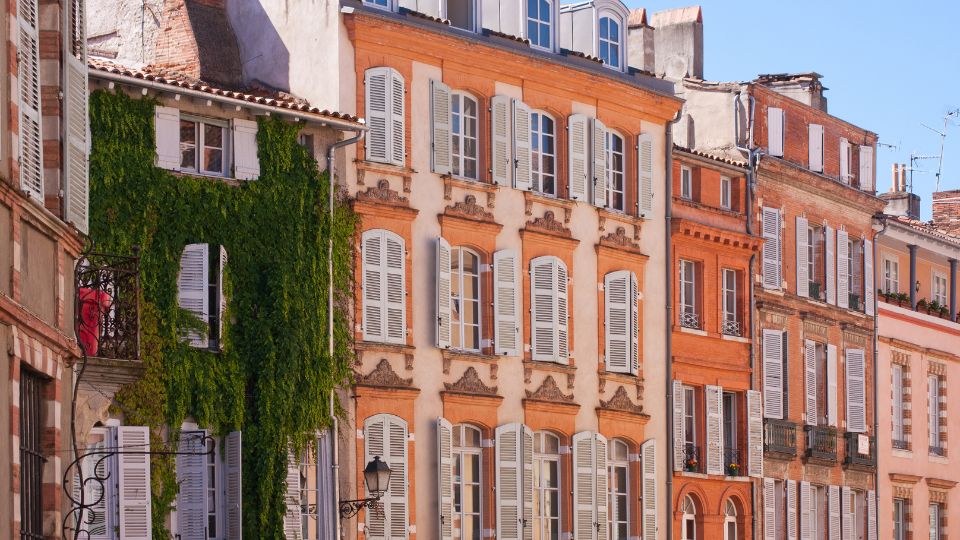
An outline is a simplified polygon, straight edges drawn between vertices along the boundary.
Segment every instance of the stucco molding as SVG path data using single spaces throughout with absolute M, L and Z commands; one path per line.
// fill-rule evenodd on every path
M 562 392 L 552 375 L 547 375 L 538 389 L 534 391 L 526 390 L 526 398 L 532 400 L 559 403 L 574 403 L 574 398 L 573 394 L 567 395 Z
M 468 194 L 463 201 L 458 202 L 445 208 L 444 214 L 482 222 L 494 222 L 494 215 L 486 210 L 483 206 L 477 204 L 476 196 L 472 194 Z
M 566 228 L 562 222 L 558 221 L 555 217 L 555 213 L 551 210 L 546 210 L 542 217 L 538 217 L 526 223 L 526 229 L 571 239 L 572 235 L 570 229 Z
M 460 393 L 483 395 L 497 395 L 498 387 L 485 385 L 474 367 L 469 366 L 459 380 L 453 383 L 444 383 L 445 390 Z
M 366 190 L 357 194 L 358 199 L 376 203 L 387 204 L 393 206 L 409 206 L 409 200 L 391 188 L 388 180 L 382 178 L 377 181 L 376 186 L 370 187 Z
M 925 480 L 927 484 L 931 489 L 942 490 L 947 490 L 951 489 L 956 486 L 958 482 L 953 480 L 933 478 L 927 477 Z
M 642 406 L 634 403 L 629 396 L 625 387 L 621 385 L 617 389 L 612 397 L 608 401 L 600 400 L 600 408 L 608 410 L 613 410 L 637 414 L 643 414 L 644 410 Z
M 903 473 L 899 473 L 891 472 L 889 475 L 890 481 L 893 483 L 909 485 L 913 485 L 919 482 L 922 477 L 916 475 L 912 475 Z
M 622 226 L 618 226 L 615 230 L 601 237 L 599 245 L 602 246 L 631 252 L 639 255 L 643 255 L 639 244 L 633 240 L 637 238 L 632 238 L 626 234 L 626 229 Z
M 357 377 L 357 385 L 392 388 L 412 388 L 412 378 L 401 378 L 393 369 L 390 362 L 384 357 L 371 372 L 366 375 L 361 375 Z

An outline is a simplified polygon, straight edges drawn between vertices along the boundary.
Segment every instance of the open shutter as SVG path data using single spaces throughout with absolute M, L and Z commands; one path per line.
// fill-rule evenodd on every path
M 874 288 L 874 273 L 873 250 L 873 243 L 869 240 L 864 240 L 863 243 L 864 262 L 863 267 L 864 297 L 865 314 L 873 316 L 875 311 L 874 300 L 875 291 Z
M 390 163 L 399 166 L 405 166 L 405 86 L 403 77 L 395 70 L 389 69 L 390 96 L 389 107 L 389 116 L 391 124 L 390 131 Z
M 638 216 L 648 219 L 652 217 L 653 209 L 653 137 L 651 133 L 641 133 L 638 137 L 638 142 L 637 146 L 638 152 Z
M 783 331 L 764 329 L 762 333 L 763 381 L 763 413 L 765 418 L 784 419 L 783 405 L 784 401 L 783 394 Z
M 808 240 L 809 227 L 807 218 L 798 216 L 796 219 L 796 278 L 797 296 L 809 297 L 809 285 L 810 279 L 809 270 L 808 251 L 809 247 Z
M 495 354 L 515 356 L 519 354 L 520 330 L 520 325 L 518 301 L 517 268 L 517 253 L 513 250 L 508 249 L 495 252 L 493 257 L 494 267 L 494 304 Z
M 633 306 L 630 296 L 632 288 L 630 271 L 618 271 L 607 274 L 604 279 L 604 300 L 605 312 L 604 316 L 605 334 L 605 363 L 607 371 L 623 373 L 628 373 L 632 370 L 631 354 L 633 350 L 633 344 L 631 340 L 631 314 Z
M 772 156 L 783 157 L 783 138 L 784 120 L 783 109 L 771 107 L 768 110 L 767 120 L 768 136 L 768 153 Z
M 524 484 L 524 468 L 522 447 L 523 425 L 515 423 L 498 426 L 495 433 L 496 463 L 496 516 L 497 532 L 496 537 L 500 540 L 522 540 L 522 531 Z
M 78 472 L 74 472 L 71 493 L 73 500 L 80 501 L 81 496 L 89 509 L 76 515 L 78 530 L 83 531 L 83 538 L 91 540 L 110 540 L 116 537 L 114 518 L 117 502 L 112 480 L 102 484 L 93 479 L 94 475 L 103 478 L 116 478 L 114 468 L 116 458 L 112 456 L 102 460 L 105 454 L 97 453 L 116 445 L 111 428 L 101 428 L 97 431 L 92 431 L 89 440 L 92 444 L 80 450 L 80 455 L 85 454 L 80 460 Z M 79 469 L 83 469 L 84 485 L 80 484 Z M 96 441 L 91 440 L 95 437 Z
M 708 474 L 723 475 L 722 415 L 722 388 L 718 386 L 706 385 L 705 390 L 706 412 L 706 432 L 707 442 L 706 469 Z
M 781 226 L 781 217 L 779 209 L 762 207 L 762 234 L 764 241 L 762 249 L 762 286 L 767 289 L 780 289 L 782 285 L 781 274 L 782 270 L 780 230 Z
M 846 486 L 841 486 L 841 520 L 842 534 L 841 538 L 846 539 L 853 539 L 854 528 L 854 510 L 851 504 L 851 489 Z
M 825 226 L 825 248 L 826 253 L 825 276 L 825 284 L 826 300 L 828 304 L 836 305 L 836 256 L 835 258 L 836 250 L 835 245 L 836 237 L 833 227 Z
M 837 350 L 836 346 L 832 344 L 827 344 L 827 371 L 826 375 L 827 383 L 827 411 L 828 425 L 838 427 L 838 385 L 837 381 L 838 375 L 837 354 Z
M 573 486 L 574 508 L 574 540 L 594 540 L 596 516 L 596 472 L 595 468 L 596 460 L 595 434 L 591 432 L 580 432 L 573 435 L 573 461 L 574 471 Z
M 849 248 L 848 241 L 848 233 L 843 230 L 837 230 L 836 234 L 837 248 L 837 258 L 836 262 L 837 276 L 837 306 L 844 308 L 849 308 L 849 287 L 850 279 L 848 265 Z
M 569 173 L 569 197 L 574 200 L 587 200 L 589 166 L 588 155 L 589 141 L 588 132 L 589 118 L 581 114 L 573 114 L 568 119 Z
M 513 110 L 514 176 L 514 188 L 530 191 L 532 180 L 531 151 L 531 116 L 529 107 L 517 99 L 512 101 Z
M 504 96 L 498 95 L 491 98 L 491 146 L 492 160 L 491 167 L 493 179 L 496 184 L 510 186 L 512 181 L 513 165 L 511 136 L 512 130 L 510 119 L 510 108 L 511 98 Z
M 178 533 L 181 540 L 206 540 L 207 500 L 206 448 L 205 431 L 184 431 L 180 433 L 179 453 L 176 457 L 176 472 L 179 489 L 176 506 L 178 525 Z M 125 537 L 121 531 L 121 539 Z M 149 534 L 144 538 L 150 538 Z
M 522 459 L 522 481 L 520 495 L 520 501 L 522 508 L 521 515 L 523 520 L 522 525 L 522 538 L 525 540 L 532 540 L 534 523 L 533 514 L 534 483 L 533 478 L 533 431 L 525 425 L 521 425 L 520 436 L 520 455 Z
M 225 510 L 224 514 L 226 535 L 227 538 L 241 540 L 242 536 L 242 439 L 240 431 L 235 431 L 228 434 L 224 439 L 224 452 L 225 474 L 224 489 L 225 493 L 224 502 Z
M 405 250 L 403 238 L 384 230 L 385 262 L 384 268 L 386 273 L 384 304 L 386 312 L 386 341 L 392 343 L 406 343 L 406 305 L 405 282 Z
M 181 166 L 180 142 L 180 110 L 171 107 L 155 106 L 155 112 L 156 166 L 164 169 L 175 170 Z
M 859 146 L 859 177 L 860 189 L 871 193 L 875 191 L 874 176 L 873 167 L 874 169 L 873 147 L 867 146 Z
M 840 181 L 847 184 L 850 180 L 849 148 L 850 148 L 849 141 L 845 138 L 840 138 L 839 157 L 840 166 L 839 177 Z
M 812 536 L 810 516 L 810 512 L 812 503 L 811 496 L 811 488 L 810 482 L 800 481 L 800 516 L 799 520 L 800 530 L 800 540 L 815 540 Z
M 556 261 L 551 257 L 542 257 L 531 261 L 531 301 L 532 355 L 534 360 L 554 361 L 556 359 L 555 334 L 557 324 L 556 315 Z
M 241 180 L 256 180 L 260 175 L 260 166 L 258 154 L 257 137 L 258 123 L 253 121 L 235 118 L 232 122 L 233 136 L 234 177 Z
M 867 540 L 877 540 L 878 536 L 877 523 L 876 492 L 873 490 L 868 490 L 867 495 Z
M 814 172 L 823 173 L 823 136 L 824 130 L 822 125 L 814 124 L 809 124 L 809 169 Z
M 184 247 L 180 260 L 180 270 L 178 278 L 178 303 L 179 307 L 193 314 L 201 322 L 201 327 L 205 329 L 209 321 L 209 244 L 190 244 Z M 205 348 L 209 346 L 208 332 L 204 330 L 186 329 L 183 333 L 185 337 L 193 347 Z
M 748 453 L 748 474 L 752 477 L 758 478 L 763 476 L 763 413 L 762 409 L 761 392 L 754 390 L 748 390 L 746 393 L 748 422 L 747 428 L 748 432 L 747 434 L 749 450 Z
M 816 397 L 817 389 L 816 351 L 815 342 L 806 339 L 804 348 L 805 350 L 804 358 L 805 380 L 805 424 L 815 426 L 818 424 L 817 415 L 817 401 Z
M 863 349 L 847 349 L 845 361 L 846 372 L 847 424 L 846 428 L 848 432 L 866 433 L 866 403 L 865 380 L 865 357 Z
M 318 488 L 319 493 L 318 500 L 322 502 L 317 508 L 319 538 L 335 538 L 335 528 L 339 517 L 337 501 L 334 496 L 335 490 L 336 472 L 333 466 L 333 445 L 337 444 L 336 433 L 331 429 L 327 429 L 320 434 L 316 442 L 317 446 Z
M 149 540 L 151 536 L 151 492 L 150 469 L 150 435 L 149 428 L 144 426 L 121 426 L 117 428 L 117 447 L 133 450 L 129 452 L 118 453 L 118 486 L 120 538 L 127 540 Z
M 83 233 L 87 233 L 89 229 L 88 120 L 88 104 L 85 23 L 84 11 L 86 2 L 74 0 L 65 9 L 67 20 L 65 39 L 63 103 L 65 140 L 63 146 L 64 179 L 61 183 L 64 189 L 64 209 L 66 221 L 71 222 Z
M 409 517 L 407 511 L 408 488 L 407 461 L 407 425 L 403 420 L 393 415 L 383 414 L 368 418 L 364 425 L 365 447 L 365 462 L 369 462 L 375 456 L 380 456 L 392 470 L 388 489 L 383 498 L 383 515 L 369 511 L 365 512 L 366 518 L 367 538 L 374 539 L 388 538 L 393 539 L 407 538 Z
M 220 303 L 214 307 L 218 310 L 216 319 L 218 326 L 219 346 L 222 350 L 224 341 L 224 323 L 226 315 L 227 305 L 227 299 L 225 294 L 224 281 L 224 274 L 228 259 L 228 255 L 224 246 L 220 245 L 219 248 L 219 259 L 218 257 L 219 268 L 217 286 L 217 297 Z
M 440 348 L 449 348 L 451 344 L 451 248 L 449 244 L 444 238 L 440 237 L 437 241 L 436 256 L 436 274 L 437 278 L 436 295 L 436 345 Z
M 378 415 L 368 418 L 364 423 L 363 435 L 364 439 L 364 463 L 368 463 L 377 455 L 393 469 L 392 465 L 386 458 L 387 450 L 389 443 L 388 422 L 387 415 Z M 382 512 L 365 512 L 366 521 L 364 531 L 365 537 L 374 540 L 385 540 L 388 536 L 389 519 L 391 508 L 389 504 L 391 495 L 390 488 L 381 498 Z M 285 524 L 288 539 L 297 537 L 290 534 L 297 534 L 300 516 L 299 511 L 295 511 L 292 505 L 293 499 L 289 494 L 290 486 L 295 482 L 299 485 L 299 475 L 297 471 L 295 481 L 292 477 L 294 473 L 291 463 L 296 462 L 291 454 L 288 463 L 288 474 L 287 483 L 288 493 L 287 520 Z M 398 471 L 392 471 L 390 480 L 393 476 Z
M 630 293 L 631 310 L 630 319 L 631 323 L 630 332 L 631 353 L 630 354 L 631 374 L 636 375 L 639 373 L 639 360 L 640 356 L 639 349 L 639 308 L 640 292 L 636 275 L 631 272 L 630 277 L 631 288 Z
M 683 387 L 682 383 L 678 380 L 673 380 L 673 387 L 673 467 L 674 471 L 679 471 L 683 470 L 684 453 L 684 410 Z
M 363 340 L 376 341 L 382 341 L 385 335 L 384 330 L 384 302 L 383 298 L 385 286 L 384 243 L 383 230 L 370 230 L 364 232 L 362 236 L 362 268 L 363 312 Z
M 606 199 L 607 185 L 606 162 L 606 139 L 607 133 L 604 123 L 595 118 L 592 122 L 592 172 L 593 184 L 592 188 L 593 196 L 593 204 L 598 207 L 605 207 L 607 203 Z
M 764 540 L 776 540 L 776 528 L 775 481 L 771 478 L 763 478 L 763 494 Z
M 569 334 L 568 285 L 569 279 L 566 267 L 563 262 L 558 259 L 556 261 L 556 305 L 557 309 L 556 318 L 557 323 L 556 334 L 556 339 L 557 361 L 564 364 L 568 363 L 569 357 Z
M 431 97 L 432 141 L 432 170 L 439 174 L 451 174 L 451 95 L 450 88 L 441 81 L 430 79 Z
M 602 435 L 596 433 L 595 442 L 595 448 L 594 452 L 596 477 L 594 498 L 596 502 L 595 521 L 596 522 L 597 540 L 608 540 L 608 520 L 609 512 L 608 503 L 609 473 L 607 465 L 607 456 L 608 440 Z
M 39 35 L 39 9 L 38 0 L 17 0 L 17 17 L 19 25 L 17 44 L 17 58 L 19 90 L 19 142 L 20 188 L 43 205 L 44 199 L 43 174 L 43 144 L 41 128 L 41 97 Z
M 452 424 L 444 418 L 437 418 L 437 425 L 438 478 L 439 522 L 440 540 L 453 540 L 453 521 L 454 517 L 453 492 L 454 482 L 452 444 Z
M 291 446 L 288 450 L 284 500 L 285 504 L 284 527 L 284 535 L 286 540 L 300 540 L 302 535 L 302 524 L 300 492 L 301 488 L 300 463 Z
M 829 488 L 829 540 L 841 540 L 840 533 L 841 526 L 840 505 L 840 491 L 839 486 L 830 485 Z
M 657 469 L 656 448 L 656 441 L 651 439 L 644 442 L 641 446 L 641 466 L 642 514 L 643 518 L 642 525 L 642 540 L 657 540 L 657 526 L 656 522 L 658 510 L 657 503 L 657 490 L 656 473 Z
M 786 497 L 785 495 L 786 510 L 785 514 L 786 518 L 786 526 L 787 540 L 797 540 L 797 482 L 794 480 L 785 480 Z
M 368 127 L 365 147 L 367 160 L 385 163 L 391 163 L 392 159 L 390 140 L 391 120 L 388 105 L 390 98 L 390 68 L 379 67 L 365 70 L 365 115 Z

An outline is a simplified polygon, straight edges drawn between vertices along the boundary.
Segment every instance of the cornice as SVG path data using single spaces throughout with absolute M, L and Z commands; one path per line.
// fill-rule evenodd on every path
M 688 237 L 705 242 L 748 251 L 758 251 L 761 242 L 761 238 L 734 231 L 720 228 L 684 218 L 675 218 L 671 221 L 673 234 L 682 234 Z
M 777 183 L 783 183 L 784 178 L 775 178 L 777 174 L 797 180 L 788 184 L 819 198 L 825 198 L 849 208 L 859 209 L 864 214 L 863 219 L 869 221 L 876 214 L 882 211 L 887 203 L 878 197 L 853 187 L 844 185 L 829 177 L 810 171 L 802 166 L 783 159 L 771 156 L 764 156 L 758 169 L 758 177 L 761 182 L 766 181 Z M 764 187 L 758 189 L 761 199 Z

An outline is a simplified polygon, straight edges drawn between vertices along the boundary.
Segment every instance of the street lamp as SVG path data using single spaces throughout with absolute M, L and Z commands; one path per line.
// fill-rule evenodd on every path
M 389 466 L 385 462 L 381 461 L 379 456 L 375 456 L 372 461 L 368 462 L 363 472 L 365 485 L 371 497 L 360 499 L 339 501 L 339 512 L 341 519 L 353 517 L 358 514 L 361 509 L 366 508 L 372 508 L 380 499 L 387 490 L 389 486 L 389 480 L 392 472 Z

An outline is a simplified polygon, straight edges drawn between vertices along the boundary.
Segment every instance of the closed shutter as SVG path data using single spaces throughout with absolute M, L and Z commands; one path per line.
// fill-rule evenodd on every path
M 235 178 L 242 180 L 256 180 L 260 175 L 260 166 L 258 154 L 257 136 L 258 122 L 241 119 L 232 120 L 234 174 Z
M 775 481 L 771 478 L 763 478 L 763 497 L 764 533 L 764 540 L 776 540 L 776 528 Z
M 181 540 L 206 540 L 207 498 L 207 484 L 206 463 L 207 457 L 205 445 L 206 431 L 183 431 L 180 435 L 178 454 L 176 458 L 176 472 L 179 489 L 176 506 L 178 525 L 178 533 Z M 120 538 L 125 538 L 122 533 Z
M 65 40 L 63 100 L 65 140 L 63 146 L 64 179 L 61 183 L 64 189 L 64 209 L 66 221 L 70 222 L 82 232 L 87 233 L 89 229 L 88 121 L 88 103 L 85 22 L 85 1 L 72 0 L 64 10 L 67 16 Z
M 453 492 L 454 486 L 454 480 L 452 444 L 452 424 L 444 418 L 437 418 L 438 491 L 439 513 L 438 511 L 440 540 L 452 540 L 453 536 L 454 502 Z
M 515 356 L 519 354 L 520 330 L 520 323 L 518 301 L 517 268 L 517 255 L 516 251 L 508 249 L 494 252 L 494 304 L 495 354 Z
M 596 489 L 595 480 L 597 479 L 595 434 L 591 432 L 580 432 L 573 435 L 573 456 L 574 476 L 573 481 L 574 513 L 574 540 L 594 540 L 596 516 Z
M 524 485 L 525 477 L 523 438 L 526 427 L 515 422 L 497 427 L 495 432 L 496 464 L 496 508 L 497 538 L 501 540 L 523 540 L 523 533 L 524 503 L 531 500 L 524 501 L 528 486 L 531 491 L 533 487 Z
M 806 340 L 805 345 L 804 363 L 805 375 L 805 424 L 816 426 L 818 423 L 817 413 L 817 391 L 816 346 L 814 341 Z
M 657 490 L 656 473 L 657 469 L 656 448 L 656 441 L 651 439 L 644 442 L 641 446 L 641 465 L 642 517 L 642 540 L 657 540 Z
M 764 329 L 762 333 L 763 379 L 764 383 L 763 390 L 764 399 L 763 412 L 765 418 L 783 419 L 784 415 L 783 338 L 784 333 L 778 330 Z
M 117 430 L 117 447 L 131 451 L 118 453 L 118 480 L 119 526 L 120 538 L 127 540 L 149 540 L 151 536 L 151 491 L 150 468 L 150 432 L 147 426 L 119 426 Z
M 225 466 L 224 479 L 224 513 L 226 537 L 232 539 L 241 540 L 242 536 L 242 439 L 240 431 L 235 431 L 228 434 L 224 439 L 224 462 Z
M 336 471 L 333 467 L 333 447 L 336 443 L 336 434 L 331 428 L 321 433 L 317 440 L 318 489 L 319 493 L 318 500 L 322 502 L 317 509 L 318 519 L 319 538 L 335 538 L 335 529 L 339 516 L 336 500 L 334 496 L 335 491 Z
M 225 247 L 221 245 L 219 248 L 219 259 L 218 257 L 219 268 L 217 286 L 217 293 L 218 305 L 214 307 L 218 310 L 216 319 L 218 325 L 219 347 L 222 350 L 224 342 L 224 323 L 226 318 L 227 304 L 227 298 L 225 292 L 224 281 L 225 271 L 228 261 L 228 255 Z
M 683 385 L 679 380 L 673 380 L 673 421 L 673 467 L 674 471 L 683 471 L 684 451 L 684 446 L 685 442 L 684 435 L 684 406 Z
M 111 481 L 100 483 L 94 479 L 94 476 L 101 478 L 116 478 L 114 469 L 116 458 L 112 456 L 104 458 L 103 452 L 108 448 L 117 446 L 111 428 L 95 428 L 95 431 L 91 431 L 90 440 L 96 437 L 96 442 L 82 449 L 77 471 L 73 475 L 73 484 L 71 490 L 72 501 L 80 502 L 82 496 L 88 510 L 76 513 L 77 528 L 84 533 L 83 538 L 91 540 L 109 540 L 116 538 L 114 517 L 118 502 Z M 80 484 L 80 472 L 82 472 L 84 483 Z
M 513 100 L 513 139 L 514 161 L 514 187 L 527 191 L 531 189 L 532 180 L 531 149 L 531 113 L 528 106 L 517 100 Z
M 606 158 L 606 139 L 607 133 L 604 123 L 597 119 L 592 120 L 592 172 L 593 184 L 592 188 L 594 205 L 598 207 L 605 207 L 607 203 L 606 197 L 607 187 Z
M 364 340 L 375 341 L 383 341 L 385 336 L 384 329 L 384 308 L 385 270 L 383 261 L 384 257 L 384 238 L 381 230 L 370 230 L 364 232 L 362 236 L 362 279 L 363 303 L 363 317 L 362 324 Z
M 812 537 L 810 514 L 812 502 L 811 497 L 811 486 L 809 482 L 800 481 L 800 516 L 799 520 L 800 536 L 800 540 L 817 540 Z
M 797 526 L 797 482 L 794 480 L 787 480 L 784 482 L 786 493 L 785 499 L 786 507 L 786 526 L 787 540 L 797 540 L 798 527 Z
M 859 177 L 860 189 L 871 193 L 875 191 L 874 174 L 874 152 L 873 147 L 867 146 L 859 146 Z
M 178 306 L 194 315 L 199 321 L 202 329 L 185 329 L 183 335 L 193 347 L 205 348 L 209 346 L 208 333 L 206 329 L 209 321 L 209 244 L 190 244 L 184 247 L 180 260 L 180 270 L 178 278 Z M 191 322 L 191 326 L 195 326 L 195 322 Z
M 451 247 L 446 240 L 441 237 L 437 239 L 436 258 L 436 274 L 437 278 L 436 291 L 436 345 L 440 348 L 449 348 L 451 343 Z
M 846 363 L 847 432 L 866 433 L 866 404 L 865 381 L 865 357 L 863 349 L 846 349 Z
M 510 186 L 512 181 L 513 165 L 511 136 L 512 130 L 510 119 L 510 108 L 511 98 L 497 94 L 491 100 L 491 146 L 492 160 L 491 167 L 493 179 L 496 184 Z
M 829 540 L 841 540 L 840 533 L 841 524 L 840 507 L 840 491 L 838 486 L 829 486 Z
M 405 282 L 405 253 L 404 240 L 397 235 L 383 230 L 385 251 L 384 269 L 386 273 L 384 302 L 385 310 L 385 336 L 387 342 L 404 344 L 406 340 L 406 305 Z
M 407 441 L 408 435 L 406 422 L 395 416 L 387 414 L 380 414 L 369 418 L 364 422 L 365 454 L 364 462 L 369 462 L 376 456 L 380 456 L 392 470 L 388 489 L 381 500 L 383 507 L 383 515 L 374 512 L 366 512 L 367 539 L 406 539 L 408 535 L 408 498 Z
M 155 123 L 156 153 L 156 166 L 162 168 L 170 170 L 178 170 L 181 164 L 180 141 L 180 111 L 176 108 L 156 106 L 154 119 Z
M 768 122 L 768 153 L 773 156 L 782 157 L 783 153 L 784 113 L 782 109 L 771 107 L 768 110 L 767 124 Z
M 873 490 L 868 490 L 867 495 L 867 540 L 878 540 L 876 497 L 876 492 Z
M 525 20 L 523 8 L 524 3 L 519 0 L 500 0 L 499 7 L 500 32 L 509 36 L 520 37 L 527 37 L 524 32 Z
M 809 272 L 808 249 L 809 248 L 808 239 L 809 227 L 807 218 L 797 216 L 796 221 L 796 284 L 798 296 L 809 297 L 809 287 L 810 277 Z
M 633 302 L 630 296 L 632 287 L 630 271 L 618 271 L 607 274 L 604 279 L 604 300 L 605 312 L 604 316 L 605 334 L 605 362 L 607 371 L 623 373 L 629 373 L 632 368 L 631 354 L 634 347 L 631 339 Z
M 863 266 L 864 300 L 865 312 L 868 315 L 874 315 L 875 306 L 874 305 L 874 297 L 875 293 L 874 288 L 874 273 L 873 250 L 873 243 L 869 240 L 863 240 L 864 263 Z
M 390 98 L 389 102 L 391 127 L 390 132 L 390 144 L 391 148 L 390 163 L 399 166 L 405 166 L 405 85 L 403 77 L 395 70 L 389 70 Z
M 848 240 L 848 233 L 843 230 L 837 230 L 836 234 L 837 248 L 837 306 L 844 308 L 849 308 L 849 288 L 850 280 L 848 264 L 849 249 Z
M 782 269 L 780 232 L 781 226 L 781 217 L 779 209 L 762 207 L 762 234 L 764 241 L 762 249 L 762 269 L 763 273 L 762 282 L 763 287 L 767 289 L 780 289 L 782 285 L 781 275 Z
M 531 260 L 531 279 L 532 333 L 533 359 L 566 363 L 568 355 L 567 271 L 564 265 L 557 257 L 547 256 Z
M 811 171 L 823 173 L 823 135 L 824 131 L 822 125 L 809 124 L 809 167 Z
M 38 0 L 17 0 L 17 17 L 19 24 L 19 37 L 17 41 L 17 58 L 19 90 L 19 142 L 20 186 L 22 190 L 42 204 L 44 199 L 43 174 L 43 145 L 41 127 L 41 98 L 39 36 L 39 11 Z
M 839 159 L 840 164 L 839 165 L 840 169 L 839 178 L 841 182 L 848 183 L 851 178 L 850 174 L 849 151 L 850 146 L 849 141 L 845 138 L 840 138 Z
M 557 344 L 557 362 L 567 364 L 569 357 L 569 333 L 568 288 L 569 278 L 566 267 L 563 262 L 558 259 L 556 261 L 556 285 L 557 297 L 556 301 L 557 311 L 557 332 L 556 336 Z
M 829 226 L 825 226 L 825 245 L 826 249 L 825 282 L 826 300 L 828 304 L 836 305 L 836 248 L 835 243 L 836 239 L 833 228 Z
M 841 538 L 846 539 L 853 539 L 855 530 L 854 525 L 854 510 L 851 504 L 851 496 L 852 492 L 850 488 L 846 486 L 841 486 L 841 522 L 842 534 Z
M 608 446 L 607 438 L 597 433 L 594 442 L 595 447 L 594 452 L 596 477 L 594 497 L 596 502 L 595 520 L 597 533 L 596 540 L 608 540 L 608 519 L 610 510 L 608 506 L 609 471 L 607 466 Z
M 838 427 L 838 382 L 837 347 L 832 344 L 827 344 L 827 371 L 826 375 L 827 383 L 827 413 L 828 425 Z
M 300 464 L 298 458 L 292 448 L 288 448 L 287 465 L 287 469 L 284 499 L 285 499 L 284 534 L 286 540 L 301 540 L 302 535 L 301 494 L 300 495 L 301 487 Z
M 382 67 L 368 69 L 365 73 L 365 115 L 368 127 L 368 132 L 366 136 L 366 160 L 387 163 L 392 161 L 392 148 L 390 144 L 390 135 L 391 125 L 389 105 L 391 91 L 390 86 L 390 69 Z
M 639 216 L 648 219 L 652 217 L 653 209 L 653 137 L 651 133 L 641 133 L 638 137 L 638 213 Z
M 749 390 L 746 393 L 748 422 L 747 429 L 748 431 L 747 436 L 749 449 L 748 454 L 748 474 L 752 477 L 758 478 L 763 476 L 763 416 L 761 394 L 759 391 Z
M 451 92 L 449 87 L 440 81 L 430 79 L 431 97 L 432 141 L 432 171 L 442 175 L 451 173 Z
M 640 356 L 639 349 L 639 304 L 640 294 L 637 277 L 632 271 L 630 275 L 631 285 L 630 297 L 631 305 L 631 326 L 630 330 L 631 352 L 630 356 L 631 370 L 631 374 L 636 375 L 639 373 L 639 360 Z
M 891 365 L 892 377 L 892 386 L 893 402 L 892 406 L 893 424 L 893 440 L 898 441 L 903 440 L 904 436 L 904 425 L 903 421 L 904 417 L 903 367 L 900 363 Z
M 523 520 L 522 524 L 523 540 L 533 540 L 533 506 L 532 502 L 534 497 L 533 464 L 533 431 L 528 427 L 523 424 L 520 433 L 520 454 L 522 458 L 522 481 L 521 500 L 522 510 L 521 515 Z
M 706 469 L 708 474 L 723 475 L 722 414 L 722 388 L 718 386 L 706 385 L 705 390 L 706 412 L 706 432 L 707 442 Z
M 388 415 L 378 415 L 368 418 L 364 423 L 364 463 L 369 463 L 374 457 L 378 456 L 392 468 L 386 457 L 389 441 L 389 424 Z M 364 530 L 366 538 L 373 540 L 384 540 L 389 537 L 390 497 L 389 490 L 381 498 L 381 512 L 365 512 L 366 521 Z M 289 464 L 295 461 L 292 453 L 289 458 L 287 480 L 288 496 L 287 517 L 286 526 L 288 540 L 291 533 L 296 534 L 294 527 L 299 525 L 300 514 L 293 509 L 292 504 L 293 500 L 289 493 L 290 487 L 294 482 L 299 483 L 299 474 L 293 479 L 293 467 Z M 391 471 L 391 481 L 396 471 Z
M 575 114 L 568 117 L 569 157 L 569 197 L 574 200 L 587 200 L 589 165 L 589 141 L 588 132 L 589 118 L 581 114 Z

